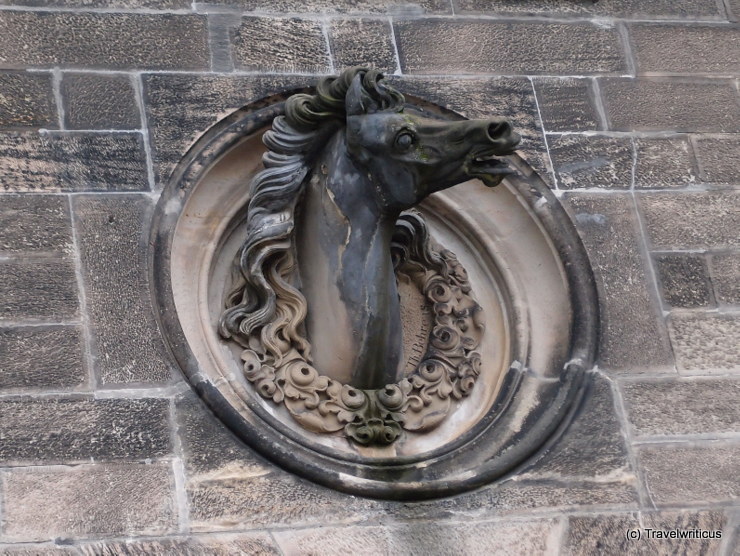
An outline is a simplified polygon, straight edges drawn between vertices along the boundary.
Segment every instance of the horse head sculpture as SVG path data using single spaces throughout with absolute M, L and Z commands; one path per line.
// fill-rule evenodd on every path
M 462 397 L 472 385 L 479 360 L 474 350 L 483 328 L 480 307 L 472 300 L 464 270 L 449 251 L 436 250 L 418 213 L 403 213 L 431 194 L 477 177 L 488 186 L 497 186 L 510 171 L 502 156 L 513 152 L 520 139 L 504 118 L 452 122 L 433 119 L 406 105 L 402 95 L 382 82 L 382 74 L 365 68 L 351 68 L 338 77 L 321 80 L 314 95 L 297 94 L 286 100 L 284 115 L 277 117 L 263 139 L 268 149 L 263 159 L 265 169 L 253 178 L 247 216 L 247 236 L 236 262 L 235 281 L 220 321 L 220 334 L 242 344 L 245 374 L 263 396 L 285 404 L 296 419 L 312 431 L 329 432 L 341 430 L 358 442 L 388 444 L 397 438 L 401 429 L 422 430 L 437 424 L 445 411 L 423 412 L 431 395 L 449 405 L 449 396 Z M 396 272 L 413 258 L 420 285 L 437 315 L 430 339 L 430 349 L 413 377 L 402 377 L 402 330 Z

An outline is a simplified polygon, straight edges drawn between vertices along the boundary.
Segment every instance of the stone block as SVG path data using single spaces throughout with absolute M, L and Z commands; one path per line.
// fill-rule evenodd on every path
M 706 307 L 711 304 L 712 298 L 707 265 L 705 259 L 702 255 L 681 255 L 668 254 L 655 256 L 655 262 L 664 302 L 671 307 L 680 308 Z
M 680 137 L 654 138 L 635 138 L 636 160 L 634 186 L 638 189 L 683 187 L 693 184 L 698 181 L 691 147 L 687 138 Z
M 716 137 L 696 136 L 694 144 L 701 175 L 704 181 L 712 183 L 740 185 L 740 137 L 733 135 Z
M 331 21 L 329 42 L 334 60 L 334 66 L 337 72 L 349 67 L 360 65 L 375 68 L 387 73 L 394 73 L 397 69 L 397 63 L 392 36 L 392 28 L 387 20 L 365 19 L 340 19 Z
M 111 197 L 88 196 L 75 198 L 73 207 L 80 248 L 88 311 L 92 327 L 93 341 L 99 379 L 103 384 L 168 381 L 171 377 L 167 356 L 154 319 L 147 276 L 148 223 L 153 208 L 151 197 L 140 195 Z
M 629 32 L 631 39 L 639 73 L 680 74 L 713 74 L 734 76 L 740 73 L 740 44 L 736 26 L 700 25 L 693 23 L 681 25 L 647 24 L 636 24 L 629 27 Z
M 679 79 L 649 79 L 606 78 L 599 81 L 611 129 L 619 131 L 665 131 L 688 132 L 693 131 L 716 132 L 733 132 L 740 131 L 740 106 L 737 102 L 735 92 L 729 83 L 722 81 L 695 81 Z
M 721 539 L 662 539 L 650 538 L 645 528 L 650 528 L 663 531 L 701 529 L 707 531 L 721 531 L 727 518 L 719 511 L 686 511 L 684 512 L 642 512 L 642 523 L 636 513 L 608 514 L 593 516 L 573 516 L 569 517 L 568 532 L 565 542 L 565 553 L 575 556 L 589 556 L 593 554 L 631 554 L 638 555 L 673 554 L 718 554 L 721 546 Z M 631 531 L 639 531 L 640 539 L 629 539 L 627 533 Z
M 740 432 L 740 406 L 737 402 L 740 397 L 740 381 L 731 379 L 689 379 L 671 378 L 662 380 L 644 381 L 625 381 L 621 386 L 629 420 L 636 436 L 648 436 L 727 433 Z
M 714 286 L 716 298 L 719 303 L 726 304 L 740 305 L 740 253 L 728 253 L 726 254 L 719 254 L 711 256 L 710 263 L 712 282 Z
M 268 12 L 278 14 L 284 13 L 351 14 L 362 14 L 366 13 L 404 15 L 419 15 L 424 13 L 447 14 L 451 12 L 450 2 L 446 0 L 417 0 L 412 3 L 403 3 L 396 0 L 341 0 L 313 0 L 297 2 L 293 0 L 204 0 L 204 4 L 214 4 L 231 6 L 248 11 Z
M 61 83 L 61 92 L 64 99 L 65 111 L 65 126 L 69 129 L 137 129 L 141 127 L 141 120 L 135 97 L 134 85 L 128 76 L 75 73 L 65 73 Z
M 671 194 L 651 193 L 639 194 L 638 199 L 643 212 L 648 233 L 654 249 L 660 250 L 713 249 L 736 248 L 740 247 L 740 234 L 737 233 L 740 228 L 740 192 L 711 192 Z
M 330 68 L 328 46 L 320 22 L 312 20 L 277 18 L 248 17 L 241 20 L 241 24 L 234 29 L 232 42 L 235 67 L 241 70 L 283 73 L 328 73 Z
M 29 197 L 18 195 L 3 195 L 0 205 L 0 254 L 10 255 L 15 254 L 26 254 L 56 253 L 63 256 L 68 254 L 72 248 L 71 223 L 67 199 L 59 196 L 37 196 Z
M 35 327 L 0 328 L 0 391 L 15 391 L 28 389 L 39 390 L 58 390 L 78 388 L 87 381 L 87 373 L 83 365 L 82 344 L 82 332 L 77 326 L 56 326 L 42 327 Z
M 669 332 L 679 371 L 691 372 L 700 371 L 704 373 L 712 372 L 725 373 L 731 371 L 740 371 L 740 358 L 737 353 L 740 345 L 740 315 L 734 314 L 698 313 L 674 313 L 669 318 Z
M 394 24 L 402 70 L 406 73 L 427 74 L 558 74 L 573 75 L 613 73 L 625 72 L 626 66 L 616 30 L 585 23 L 564 24 L 556 23 L 536 23 L 435 19 L 422 20 L 398 20 Z
M 0 434 L 3 440 L 0 450 L 0 458 L 4 465 L 15 465 L 47 463 L 70 463 L 90 461 L 141 460 L 166 456 L 171 453 L 169 425 L 169 401 L 165 399 L 89 399 L 67 398 L 36 400 L 20 398 L 0 400 Z
M 206 17 L 198 15 L 98 13 L 79 13 L 28 11 L 3 11 L 0 15 L 0 67 L 11 68 L 40 67 L 46 68 L 55 67 L 123 69 L 150 69 L 205 70 L 209 68 L 210 60 Z
M 19 192 L 124 191 L 149 189 L 142 135 L 138 133 L 82 133 L 66 134 L 62 132 L 44 133 L 0 132 L 0 190 Z
M 653 0 L 646 2 L 639 0 L 611 0 L 607 2 L 594 2 L 590 0 L 575 0 L 565 2 L 561 0 L 498 0 L 494 3 L 487 0 L 453 0 L 456 14 L 502 14 L 580 16 L 599 16 L 644 19 L 648 18 L 663 19 L 688 18 L 719 19 L 721 15 L 716 4 L 709 0 Z
M 58 124 L 56 109 L 54 104 L 51 80 L 51 74 L 35 74 L 23 72 L 14 72 L 0 71 L 0 127 L 34 127 L 57 128 Z
M 154 161 L 160 183 L 165 181 L 176 164 L 196 139 L 204 133 L 219 120 L 248 103 L 283 90 L 293 90 L 309 84 L 315 84 L 315 80 L 304 76 L 232 76 L 159 74 L 143 76 L 149 129 Z
M 575 135 L 551 136 L 547 138 L 559 188 L 567 189 L 588 188 L 621 189 L 629 189 L 632 182 L 633 152 L 631 140 L 627 138 L 621 138 Z
M 734 502 L 740 495 L 740 476 L 737 472 L 737 463 L 740 459 L 740 444 L 729 442 L 704 442 L 700 444 L 687 443 L 677 444 L 641 445 L 637 447 L 637 456 L 644 473 L 649 491 L 656 505 L 677 505 L 684 506 L 694 503 Z
M 600 300 L 601 324 L 599 355 L 599 366 L 603 369 L 637 372 L 657 368 L 672 368 L 673 363 L 660 309 L 649 284 L 645 268 L 646 263 L 640 253 L 640 237 L 638 221 L 629 195 L 577 194 L 566 194 L 565 201 L 574 216 L 575 223 L 584 242 L 596 277 Z
M 75 547 L 69 546 L 62 546 L 49 543 L 41 544 L 21 543 L 23 544 L 6 545 L 0 544 L 0 553 L 4 556 L 79 556 L 79 552 Z
M 72 261 L 43 260 L 17 261 L 13 260 L 0 260 L 0 322 L 10 322 L 29 321 L 54 322 L 76 318 L 78 314 L 78 296 L 75 270 Z
M 177 528 L 177 513 L 173 493 L 174 483 L 170 463 L 163 462 L 151 464 L 123 464 L 83 465 L 70 468 L 56 467 L 14 470 L 4 473 L 3 538 L 6 542 L 37 541 L 61 538 L 82 538 L 94 536 L 160 535 L 172 532 Z
M 472 556 L 496 554 L 521 555 L 553 554 L 557 552 L 560 528 L 555 520 L 532 520 L 527 522 L 515 521 L 448 523 L 439 520 L 433 524 L 419 523 L 382 527 L 325 527 L 292 531 L 275 532 L 276 539 L 284 554 L 353 554 L 357 555 L 400 554 L 419 556 L 433 554 L 464 554 Z
M 252 532 L 236 535 L 225 535 L 191 536 L 184 538 L 173 538 L 146 540 L 132 539 L 124 541 L 104 541 L 80 545 L 78 549 L 81 556 L 146 556 L 150 555 L 207 556 L 231 556 L 235 555 L 264 556 L 278 556 L 280 552 L 268 533 L 260 532 Z
M 595 106 L 594 92 L 590 80 L 569 78 L 559 79 L 538 78 L 534 82 L 544 127 L 548 132 L 571 131 L 583 131 L 600 129 L 601 125 L 598 113 Z
M 13 0 L 13 5 L 17 6 L 75 8 L 85 9 L 90 8 L 140 10 L 190 10 L 193 3 L 188 0 Z

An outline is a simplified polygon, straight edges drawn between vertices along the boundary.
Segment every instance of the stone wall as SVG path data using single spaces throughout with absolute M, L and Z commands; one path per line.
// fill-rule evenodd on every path
M 740 475 L 740 131 L 738 0 L 428 0 L 400 6 L 383 0 L 223 0 L 222 4 L 157 0 L 0 0 L 0 552 L 9 554 L 462 553 L 552 554 L 639 553 L 732 554 L 738 542 Z M 568 431 L 544 456 L 503 481 L 475 492 L 434 502 L 392 503 L 350 497 L 313 485 L 270 465 L 242 445 L 205 409 L 166 352 L 152 315 L 147 270 L 148 225 L 163 184 L 176 162 L 206 128 L 249 101 L 361 62 L 386 70 L 398 87 L 473 116 L 508 115 L 525 138 L 522 152 L 565 202 L 586 244 L 597 276 L 602 306 L 601 355 L 582 408 Z M 722 530 L 722 540 L 627 540 L 627 531 L 638 527 Z

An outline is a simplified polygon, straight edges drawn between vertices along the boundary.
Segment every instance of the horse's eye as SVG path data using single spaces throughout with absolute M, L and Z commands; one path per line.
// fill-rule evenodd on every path
M 396 146 L 401 150 L 408 150 L 411 146 L 413 142 L 413 135 L 408 132 L 402 132 L 397 135 L 396 140 Z

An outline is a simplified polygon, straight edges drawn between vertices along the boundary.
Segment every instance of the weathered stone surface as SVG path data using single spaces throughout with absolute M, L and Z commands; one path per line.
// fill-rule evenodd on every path
M 430 19 L 426 20 L 398 20 L 394 24 L 402 70 L 407 73 L 450 74 L 486 73 L 491 74 L 593 74 L 622 72 L 626 68 L 616 30 L 588 24 L 524 23 L 465 20 Z
M 642 555 L 667 554 L 694 554 L 699 555 L 718 554 L 721 546 L 721 539 L 677 539 L 651 538 L 645 528 L 650 528 L 663 531 L 701 529 L 707 531 L 721 531 L 726 520 L 722 512 L 660 512 L 642 513 L 642 525 L 635 513 L 609 514 L 592 517 L 584 516 L 569 517 L 568 535 L 565 542 L 566 553 L 575 556 L 589 556 L 593 554 L 629 554 Z M 631 531 L 639 532 L 640 539 L 630 539 L 627 534 Z
M 663 188 L 680 187 L 690 185 L 697 181 L 697 172 L 694 166 L 691 146 L 686 138 L 681 136 L 665 138 L 636 138 L 634 142 L 636 151 L 635 177 L 634 184 L 635 188 Z
M 136 540 L 99 542 L 81 545 L 78 549 L 82 556 L 137 556 L 160 555 L 199 556 L 223 556 L 242 555 L 257 556 L 280 555 L 279 551 L 269 534 L 261 532 L 252 532 L 238 535 L 226 535 L 190 536 L 186 538 L 170 538 L 158 540 Z
M 22 72 L 12 72 L 0 71 L 0 127 L 36 127 L 57 128 L 58 124 L 56 109 L 54 105 L 51 78 L 51 74 L 33 74 Z
M 125 460 L 140 460 L 168 455 L 171 451 L 169 425 L 169 401 L 164 399 L 76 399 L 70 398 L 35 400 L 24 398 L 0 400 L 0 434 L 3 440 L 0 450 L 0 459 L 5 464 L 67 463 L 88 461 L 92 458 L 98 461 Z
M 3 515 L 4 519 L 3 540 L 10 542 L 43 540 L 59 538 L 98 536 L 150 535 L 167 534 L 176 528 L 177 518 L 173 494 L 173 479 L 169 462 L 146 464 L 133 464 L 82 465 L 70 468 L 19 469 L 5 473 Z
M 61 89 L 65 106 L 65 126 L 70 129 L 137 129 L 141 127 L 141 121 L 136 102 L 133 84 L 128 76 L 116 75 L 86 74 L 65 73 L 61 85 Z
M 740 304 L 740 253 L 714 254 L 710 259 L 710 263 L 712 282 L 714 286 L 717 302 L 725 304 Z
M 599 364 L 600 368 L 638 372 L 655 368 L 672 367 L 672 359 L 659 307 L 649 288 L 645 268 L 645 262 L 640 253 L 640 240 L 638 224 L 631 200 L 627 195 L 567 194 L 566 201 L 575 217 L 575 223 L 587 249 L 596 277 L 600 296 L 601 328 Z
M 599 116 L 595 107 L 594 94 L 590 80 L 569 78 L 563 79 L 556 79 L 538 78 L 534 82 L 544 127 L 548 131 L 578 131 L 595 130 L 600 128 Z
M 712 137 L 697 136 L 694 144 L 702 178 L 707 182 L 723 184 L 740 184 L 740 137 L 733 135 Z
M 383 554 L 406 554 L 410 555 L 451 554 L 482 555 L 499 554 L 523 555 L 550 554 L 557 552 L 559 527 L 555 520 L 533 520 L 529 522 L 487 522 L 447 523 L 443 521 L 384 527 L 365 527 L 321 528 L 276 532 L 275 537 L 284 554 L 355 554 L 360 555 Z
M 3 195 L 0 205 L 0 254 L 24 254 L 57 253 L 65 256 L 72 248 L 71 223 L 67 199 L 59 196 L 40 196 L 26 197 L 18 195 Z
M 729 83 L 721 81 L 704 82 L 688 81 L 677 79 L 644 79 L 606 78 L 601 80 L 600 84 L 611 129 L 622 131 L 690 131 L 727 132 L 740 131 L 740 106 L 737 102 L 735 93 Z
M 75 270 L 71 261 L 42 260 L 26 261 L 0 260 L 0 321 L 22 321 L 26 320 L 52 322 L 75 318 L 78 313 L 78 297 Z
M 411 3 L 405 3 L 394 0 L 341 0 L 313 0 L 297 2 L 293 0 L 204 0 L 204 4 L 212 3 L 237 7 L 250 11 L 268 12 L 277 14 L 286 13 L 350 13 L 354 14 L 363 13 L 386 13 L 402 15 L 418 15 L 424 13 L 434 13 L 443 14 L 450 13 L 451 9 L 449 1 L 445 0 L 417 0 Z
M 0 5 L 5 4 L 19 6 L 44 7 L 79 8 L 119 8 L 135 10 L 137 9 L 156 10 L 158 9 L 165 10 L 191 9 L 192 2 L 185 0 L 11 0 L 13 1 L 3 0 Z
M 623 396 L 629 419 L 636 434 L 640 436 L 720 433 L 740 432 L 740 406 L 737 402 L 740 391 L 740 381 L 729 379 L 676 379 L 672 378 L 656 381 L 622 382 Z
M 572 135 L 550 136 L 548 140 L 551 156 L 560 188 L 566 189 L 587 188 L 629 189 L 632 181 L 633 154 L 631 140 L 624 138 Z
M 397 64 L 392 37 L 392 30 L 388 20 L 362 19 L 340 19 L 331 22 L 329 40 L 335 67 L 337 71 L 350 67 L 360 65 L 374 68 L 389 73 L 397 71 Z
M 81 329 L 74 326 L 59 326 L 36 327 L 0 328 L 0 391 L 14 391 L 26 389 L 59 390 L 83 386 L 87 379 L 87 374 L 83 366 Z
M 40 134 L 36 133 L 0 132 L 0 189 L 19 192 L 32 191 L 120 191 L 148 189 L 148 185 L 142 136 L 137 133 L 82 133 L 66 134 L 62 132 Z
M 565 2 L 561 0 L 498 0 L 494 3 L 487 0 L 454 0 L 456 14 L 540 14 L 613 16 L 631 18 L 699 18 L 718 19 L 720 15 L 718 8 L 711 0 L 653 0 L 646 2 L 639 0 L 614 0 L 596 3 L 591 0 L 577 0 Z
M 692 371 L 715 372 L 740 371 L 740 358 L 738 354 L 738 347 L 740 343 L 740 316 L 736 314 L 717 314 L 689 313 L 685 314 L 673 313 L 669 319 L 669 331 L 676 359 L 677 368 L 681 371 Z
M 700 255 L 676 255 L 669 254 L 656 256 L 655 261 L 662 292 L 664 302 L 671 307 L 689 308 L 696 307 L 705 307 L 711 305 L 711 297 L 709 277 L 705 258 Z
M 159 382 L 171 379 L 163 344 L 152 313 L 147 274 L 147 234 L 152 202 L 148 196 L 118 196 L 113 197 L 75 197 L 73 206 L 80 247 L 88 310 L 93 329 L 94 353 L 97 357 L 97 369 L 102 383 Z
M 292 73 L 329 73 L 329 56 L 325 37 L 320 23 L 314 20 L 249 17 L 243 19 L 240 25 L 233 30 L 233 53 L 236 68 L 243 70 Z
M 740 234 L 737 233 L 740 228 L 740 192 L 703 192 L 701 193 L 685 193 L 669 195 L 660 193 L 642 194 L 638 197 L 653 248 L 666 250 L 675 249 L 716 249 L 740 247 Z
M 292 90 L 311 84 L 316 80 L 302 76 L 268 77 L 172 75 L 148 75 L 143 77 L 151 141 L 160 183 L 167 178 L 175 165 L 195 140 L 217 121 L 251 101 L 285 90 Z
M 706 442 L 699 444 L 678 444 L 642 445 L 637 448 L 637 455 L 646 478 L 648 488 L 654 501 L 660 505 L 678 504 L 683 505 L 694 502 L 715 502 L 736 500 L 740 493 L 740 476 L 737 472 L 737 463 L 740 459 L 740 444 L 728 442 Z
M 210 61 L 206 18 L 198 15 L 156 15 L 109 13 L 67 13 L 34 11 L 30 12 L 3 11 L 0 15 L 0 67 L 11 68 L 60 66 L 117 69 L 207 69 Z
M 703 26 L 693 24 L 687 25 L 638 24 L 630 26 L 629 31 L 637 63 L 638 73 L 718 74 L 731 76 L 740 73 L 740 39 L 736 27 L 715 25 Z
M 0 553 L 4 556 L 78 556 L 79 552 L 75 547 L 69 546 L 61 546 L 49 543 L 43 544 L 33 544 L 21 543 L 23 544 L 7 545 L 0 544 Z

